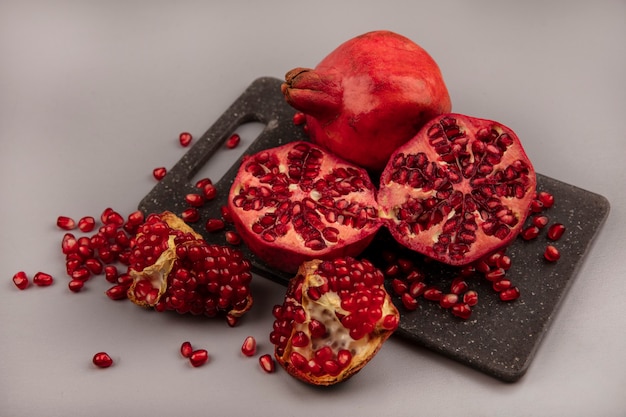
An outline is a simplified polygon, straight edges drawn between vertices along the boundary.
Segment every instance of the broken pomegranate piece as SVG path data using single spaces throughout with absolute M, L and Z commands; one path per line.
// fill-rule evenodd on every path
M 304 261 L 315 259 L 330 259 L 342 256 L 357 256 L 366 248 L 382 224 L 378 216 L 378 206 L 375 200 L 375 189 L 366 171 L 342 160 L 315 145 L 300 140 L 278 147 L 265 150 L 244 159 L 231 188 L 229 196 L 229 211 L 238 233 L 253 253 L 269 265 L 286 272 L 295 272 Z
M 245 259 L 241 251 L 229 247 L 207 243 L 181 219 L 168 211 L 159 215 L 153 214 L 147 217 L 146 222 L 140 226 L 131 249 L 129 273 L 133 280 L 127 292 L 128 298 L 137 305 L 144 307 L 154 307 L 157 311 L 173 310 L 179 313 L 203 314 L 210 317 L 225 314 L 229 323 L 235 324 L 238 318 L 251 308 L 253 301 L 249 287 L 252 277 L 249 260 Z
M 275 346 L 275 359 L 291 375 L 305 382 L 316 385 L 331 385 L 348 379 L 364 367 L 375 355 L 398 326 L 399 314 L 384 287 L 384 274 L 367 260 L 356 260 L 349 256 L 326 261 L 314 260 L 304 263 L 289 283 L 283 304 L 275 306 L 273 313 L 276 319 L 269 339 Z
M 535 194 L 536 180 L 534 169 L 518 138 L 512 130 L 497 122 L 456 114 L 448 114 L 433 119 L 410 141 L 396 150 L 389 161 L 381 177 L 378 201 L 391 233 L 395 239 L 403 245 L 436 260 L 452 265 L 466 265 L 508 244 L 517 236 L 527 217 Z

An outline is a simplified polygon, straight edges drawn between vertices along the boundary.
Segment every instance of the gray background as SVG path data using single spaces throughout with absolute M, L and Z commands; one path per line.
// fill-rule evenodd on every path
M 623 416 L 626 412 L 626 331 L 625 294 L 626 176 L 626 82 L 626 3 L 622 1 L 473 1 L 376 1 L 152 2 L 35 2 L 6 0 L 0 3 L 0 267 L 0 416 L 102 416 L 241 415 L 554 416 Z M 147 312 L 127 303 L 114 303 L 101 294 L 109 287 L 103 278 L 92 281 L 80 295 L 68 292 L 59 245 L 63 233 L 54 226 L 57 215 L 98 215 L 108 205 L 127 215 L 155 183 L 150 173 L 155 166 L 171 166 L 185 153 L 176 140 L 182 130 L 200 136 L 257 76 L 281 76 L 295 66 L 313 66 L 342 41 L 374 29 L 391 29 L 420 43 L 439 63 L 449 88 L 454 111 L 501 121 L 517 132 L 538 172 L 608 197 L 612 212 L 562 304 L 527 373 L 518 383 L 506 384 L 398 339 L 391 339 L 371 363 L 352 380 L 333 389 L 316 389 L 297 382 L 281 370 L 269 376 L 259 369 L 256 358 L 243 358 L 238 349 L 248 334 L 257 337 L 260 353 L 270 353 L 271 306 L 281 302 L 284 288 L 259 277 L 254 284 L 255 306 L 238 328 L 228 328 L 225 323 Z M 55 286 L 19 292 L 10 281 L 17 270 L 51 272 L 57 279 Z M 210 351 L 211 363 L 193 370 L 177 352 L 184 339 Z M 117 364 L 106 371 L 92 368 L 91 355 L 100 350 L 110 352 Z M 232 153 L 214 159 L 203 174 L 217 176 L 228 166 Z

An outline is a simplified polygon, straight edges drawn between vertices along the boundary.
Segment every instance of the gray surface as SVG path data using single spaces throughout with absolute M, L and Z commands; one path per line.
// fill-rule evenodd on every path
M 10 416 L 180 415 L 251 415 L 392 415 L 623 416 L 626 409 L 626 361 L 621 359 L 626 345 L 626 320 L 620 296 L 625 293 L 626 178 L 625 57 L 626 7 L 623 1 L 572 2 L 316 2 L 314 7 L 291 2 L 180 2 L 151 5 L 147 2 L 28 2 L 8 0 L 0 3 L 0 184 L 4 204 L 0 207 L 0 267 L 5 281 L 0 287 L 0 415 Z M 102 280 L 90 282 L 84 294 L 68 292 L 59 247 L 62 234 L 54 225 L 57 215 L 97 215 L 108 205 L 128 214 L 155 184 L 150 174 L 155 166 L 171 167 L 186 153 L 176 142 L 183 129 L 199 136 L 253 80 L 261 76 L 279 77 L 295 66 L 312 66 L 341 41 L 377 27 L 392 29 L 421 43 L 438 60 L 451 93 L 454 111 L 501 121 L 517 131 L 538 173 L 607 197 L 612 211 L 575 276 L 523 379 L 509 385 L 397 337 L 389 341 L 374 360 L 347 384 L 325 391 L 297 383 L 285 373 L 263 374 L 255 359 L 242 358 L 238 348 L 249 333 L 258 338 L 260 353 L 267 352 L 272 306 L 281 301 L 283 286 L 264 279 L 254 280 L 255 307 L 238 328 L 228 328 L 223 322 L 188 319 L 169 314 L 151 314 L 127 303 L 114 303 L 101 294 L 109 286 Z M 55 286 L 18 292 L 9 277 L 22 268 L 31 274 L 41 269 L 59 277 Z M 209 350 L 213 359 L 203 368 L 191 369 L 177 353 L 184 339 Z M 93 353 L 106 349 L 117 362 L 112 368 L 97 371 L 89 364 Z M 233 162 L 225 158 L 212 161 L 208 172 L 221 172 Z

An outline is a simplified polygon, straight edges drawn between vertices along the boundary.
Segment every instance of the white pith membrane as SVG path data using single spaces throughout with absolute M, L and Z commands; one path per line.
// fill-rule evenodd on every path
M 375 355 L 395 329 L 386 329 L 383 325 L 384 319 L 390 315 L 399 320 L 399 313 L 385 290 L 385 298 L 381 307 L 382 313 L 371 332 L 356 340 L 350 335 L 349 331 L 341 322 L 339 317 L 351 314 L 341 307 L 341 298 L 336 292 L 330 291 L 324 293 L 316 300 L 311 298 L 308 294 L 308 289 L 322 286 L 328 280 L 316 272 L 322 260 L 313 260 L 302 265 L 296 277 L 303 279 L 302 286 L 302 306 L 307 318 L 301 323 L 293 321 L 292 335 L 300 331 L 306 333 L 310 338 L 310 343 L 303 347 L 295 346 L 289 341 L 281 358 L 277 358 L 281 364 L 289 366 L 290 355 L 294 352 L 301 354 L 309 361 L 314 360 L 316 351 L 327 346 L 331 348 L 333 352 L 332 360 L 337 360 L 337 355 L 342 349 L 350 352 L 352 356 L 350 363 L 335 376 L 324 372 L 314 375 L 302 370 L 296 371 L 307 375 L 295 375 L 306 382 L 321 385 L 330 385 L 347 379 L 364 367 Z M 314 320 L 321 322 L 327 328 L 324 337 L 311 337 L 309 327 L 309 323 Z M 384 290 L 384 284 L 379 287 Z
M 454 122 L 453 126 L 439 124 L 443 118 L 431 123 L 415 138 L 397 150 L 390 160 L 382 176 L 378 199 L 380 206 L 380 216 L 391 222 L 390 230 L 399 242 L 432 258 L 455 265 L 460 265 L 471 262 L 486 252 L 484 248 L 495 250 L 509 242 L 518 234 L 528 214 L 535 190 L 534 170 L 514 132 L 499 123 L 476 119 L 481 125 L 473 124 L 470 118 L 459 115 L 449 115 L 447 119 Z M 428 136 L 426 128 L 434 129 L 438 125 L 443 134 L 435 139 Z M 492 135 L 490 140 L 483 140 L 472 132 L 484 129 Z M 454 149 L 446 153 L 439 153 L 438 148 Z M 447 128 L 454 129 L 449 137 Z M 415 206 L 422 210 L 418 213 Z

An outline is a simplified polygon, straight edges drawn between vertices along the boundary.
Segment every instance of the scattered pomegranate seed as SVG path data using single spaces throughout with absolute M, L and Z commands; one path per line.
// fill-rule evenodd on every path
M 204 203 L 204 198 L 202 195 L 195 193 L 190 193 L 185 196 L 185 200 L 190 206 L 197 207 L 201 207 Z
M 553 241 L 556 241 L 560 239 L 564 233 L 566 228 L 563 224 L 559 223 L 553 223 L 549 228 L 547 232 L 547 238 Z
M 259 358 L 259 362 L 261 367 L 265 372 L 269 373 L 273 373 L 275 370 L 275 362 L 271 355 L 269 354 L 264 354 Z
M 191 134 L 187 132 L 181 132 L 179 136 L 179 142 L 181 146 L 185 147 L 189 146 L 193 138 Z
M 70 291 L 74 292 L 78 292 L 82 289 L 84 285 L 84 281 L 75 279 L 73 279 L 68 283 L 68 287 Z
M 95 227 L 95 221 L 94 217 L 90 216 L 86 216 L 81 218 L 78 222 L 78 228 L 83 232 L 87 233 L 92 231 Z
M 190 362 L 193 367 L 198 367 L 203 365 L 207 362 L 209 358 L 208 351 L 204 349 L 199 349 L 194 351 L 190 354 L 189 359 Z
M 72 218 L 65 216 L 59 216 L 56 223 L 58 227 L 64 230 L 72 230 L 76 227 L 76 223 L 75 222 Z
M 409 291 L 408 291 L 410 295 L 416 298 L 422 295 L 426 289 L 427 288 L 427 284 L 425 282 L 421 281 L 415 281 L 410 284 Z
M 27 274 L 23 271 L 19 271 L 12 278 L 13 282 L 18 289 L 22 290 L 26 289 L 29 285 L 29 280 Z
M 532 224 L 537 227 L 541 229 L 545 227 L 548 223 L 549 222 L 549 218 L 547 216 L 543 215 L 537 215 L 532 217 Z
M 220 209 L 221 215 L 225 222 L 232 223 L 233 219 L 228 206 L 221 206 Z
M 503 255 L 497 260 L 496 265 L 497 267 L 502 269 L 506 271 L 507 270 L 509 270 L 512 264 L 512 261 L 510 257 L 506 255 Z
M 453 294 L 459 295 L 467 291 L 468 289 L 468 285 L 466 281 L 461 277 L 456 277 L 452 282 L 450 288 L 450 292 Z
M 471 309 L 469 305 L 464 303 L 457 303 L 451 307 L 451 311 L 453 315 L 462 319 L 467 320 L 471 315 Z
M 241 350 L 244 355 L 249 357 L 254 355 L 256 352 L 256 348 L 257 346 L 255 338 L 253 336 L 250 336 L 246 337 L 242 345 Z
M 450 293 L 442 296 L 442 297 L 439 301 L 439 303 L 441 307 L 446 309 L 450 308 L 458 302 L 459 298 L 457 294 Z
M 118 284 L 106 290 L 106 294 L 110 299 L 115 300 L 119 300 L 126 299 L 127 297 L 127 292 L 128 286 Z
M 232 231 L 226 231 L 225 234 L 226 242 L 232 245 L 239 245 L 241 242 L 241 237 L 236 232 Z
M 512 287 L 512 283 L 509 279 L 503 278 L 493 282 L 492 286 L 494 291 L 498 292 L 498 293 L 503 291 Z
M 163 179 L 167 173 L 167 171 L 165 167 L 158 167 L 153 170 L 153 175 L 156 180 L 159 181 Z
M 209 219 L 208 219 L 205 226 L 207 231 L 210 232 L 215 232 L 224 229 L 225 225 L 225 223 L 223 220 L 215 218 L 211 218 Z
M 417 299 L 407 292 L 406 291 L 403 295 L 402 293 L 401 299 L 402 303 L 407 310 L 412 311 L 417 309 L 419 305 Z
M 140 210 L 136 210 L 128 215 L 127 222 L 127 224 L 134 226 L 138 226 L 144 222 L 145 217 L 142 211 Z
M 205 177 L 197 181 L 195 185 L 197 188 L 202 189 L 207 185 L 210 184 L 212 184 L 212 180 L 208 178 Z
M 424 291 L 423 296 L 426 299 L 432 301 L 440 301 L 443 296 L 443 295 L 442 291 L 435 287 L 429 287 Z
M 118 272 L 117 267 L 113 265 L 108 265 L 104 267 L 105 278 L 108 282 L 112 283 L 116 283 L 117 282 Z
M 391 282 L 392 288 L 395 293 L 396 294 L 400 296 L 408 291 L 408 287 L 407 283 L 403 280 L 396 278 L 394 278 Z
M 184 341 L 181 345 L 180 351 L 182 356 L 186 358 L 190 358 L 193 352 L 192 344 L 188 341 Z
M 233 133 L 227 140 L 225 144 L 227 148 L 231 149 L 235 148 L 239 145 L 241 138 L 239 134 L 235 133 Z
M 111 357 L 105 352 L 97 352 L 93 357 L 92 361 L 94 365 L 100 368 L 106 368 L 110 367 L 113 363 L 113 361 Z
M 306 119 L 306 117 L 304 113 L 300 112 L 296 112 L 293 117 L 293 123 L 296 125 L 301 125 L 305 123 Z
M 512 301 L 520 297 L 520 290 L 516 287 L 511 287 L 509 288 L 504 290 L 499 293 L 499 296 L 502 301 Z
M 549 208 L 553 206 L 554 202 L 554 196 L 548 192 L 542 191 L 538 193 L 538 199 L 542 204 L 544 208 Z
M 550 245 L 548 245 L 545 250 L 544 254 L 544 258 L 550 262 L 555 262 L 559 260 L 560 258 L 560 253 L 558 249 L 554 246 Z
M 536 213 L 538 213 L 544 210 L 545 208 L 544 204 L 539 200 L 533 200 L 530 205 L 530 208 L 531 212 Z
M 189 209 L 185 209 L 181 214 L 181 217 L 185 222 L 190 223 L 196 222 L 200 219 L 200 215 L 199 211 L 195 208 L 187 208 Z
M 204 185 L 203 189 L 203 194 L 206 200 L 212 200 L 216 197 L 217 193 L 217 190 L 215 186 L 211 183 Z
M 520 236 L 525 240 L 531 240 L 537 238 L 540 232 L 540 230 L 537 226 L 533 225 L 531 225 L 521 231 Z
M 53 277 L 49 274 L 42 272 L 38 272 L 34 275 L 33 279 L 33 283 L 38 286 L 50 286 L 54 281 Z
M 463 302 L 470 306 L 475 306 L 478 302 L 478 294 L 475 290 L 471 290 L 466 292 L 463 296 Z

